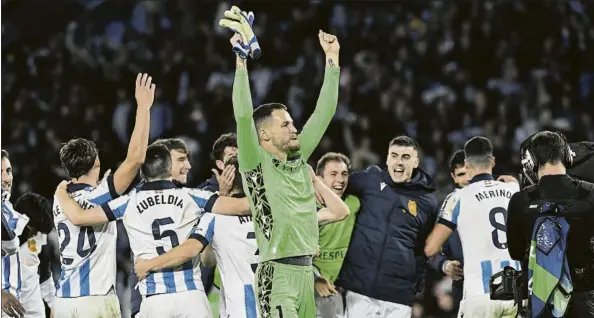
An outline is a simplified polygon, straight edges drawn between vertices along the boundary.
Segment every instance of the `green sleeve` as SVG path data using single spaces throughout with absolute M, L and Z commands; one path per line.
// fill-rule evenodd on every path
M 351 213 L 351 214 L 355 215 L 359 212 L 360 208 L 360 201 L 356 196 L 352 195 L 348 195 L 345 199 L 345 204 L 348 206 Z
M 314 112 L 304 126 L 299 138 L 301 149 L 301 155 L 304 160 L 308 160 L 311 155 L 319 143 L 336 111 L 338 99 L 338 94 L 340 74 L 340 68 L 331 68 L 327 67 L 325 71 L 324 81 L 321 90 Z
M 254 169 L 261 162 L 261 148 L 258 141 L 258 137 L 253 118 L 253 107 L 249 84 L 248 73 L 244 70 L 237 70 L 235 75 L 232 98 L 234 113 L 237 126 L 237 138 L 239 151 L 238 156 L 240 171 L 248 171 Z

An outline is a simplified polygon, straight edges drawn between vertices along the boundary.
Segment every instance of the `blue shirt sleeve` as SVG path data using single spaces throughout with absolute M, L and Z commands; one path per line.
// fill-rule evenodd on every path
M 201 189 L 187 189 L 190 196 L 201 210 L 205 212 L 212 212 L 212 208 L 214 204 L 218 198 L 218 194 L 219 193 Z
M 129 195 L 126 195 L 113 200 L 103 204 L 101 206 L 107 217 L 109 221 L 121 220 L 124 216 L 130 199 Z
M 119 196 L 115 189 L 113 177 L 113 174 L 110 174 L 100 182 L 98 186 L 92 189 L 88 196 L 88 201 L 96 205 L 102 205 L 106 203 L 119 197 Z

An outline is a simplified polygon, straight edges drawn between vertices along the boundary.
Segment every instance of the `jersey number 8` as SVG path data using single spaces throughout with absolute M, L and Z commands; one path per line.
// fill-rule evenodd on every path
M 507 242 L 501 242 L 499 235 L 499 231 L 503 232 L 503 235 L 505 235 L 507 230 L 506 226 L 507 220 L 507 210 L 502 207 L 497 207 L 492 209 L 489 213 L 489 220 L 494 229 L 492 232 L 492 241 L 495 247 L 499 249 L 507 249 Z M 501 215 L 503 219 L 503 223 L 502 223 L 496 219 L 496 215 Z

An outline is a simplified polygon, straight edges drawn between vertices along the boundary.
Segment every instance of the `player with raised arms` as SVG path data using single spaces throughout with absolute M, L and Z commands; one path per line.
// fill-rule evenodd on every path
M 171 171 L 172 162 L 169 149 L 162 145 L 152 145 L 148 147 L 146 158 L 141 168 L 141 175 L 145 182 L 138 188 L 134 189 L 128 194 L 100 206 L 84 210 L 66 192 L 67 182 L 63 181 L 56 191 L 56 196 L 67 218 L 73 223 L 80 226 L 91 226 L 109 223 L 115 224 L 114 220 L 122 220 L 128 234 L 131 248 L 135 258 L 153 258 L 165 253 L 181 243 L 188 237 L 201 215 L 206 212 L 236 215 L 250 215 L 248 199 L 225 197 L 219 197 L 217 193 L 203 190 L 177 187 L 173 182 Z M 149 275 L 138 284 L 140 294 L 144 296 L 138 317 L 211 317 L 209 305 L 201 282 L 198 258 L 191 259 L 177 267 Z
M 260 261 L 256 273 L 256 289 L 259 311 L 262 317 L 311 317 L 316 316 L 312 259 L 318 247 L 318 219 L 314 188 L 307 161 L 322 138 L 336 110 L 340 75 L 339 60 L 340 46 L 336 37 L 319 30 L 318 38 L 325 55 L 325 76 L 315 110 L 299 134 L 285 105 L 278 103 L 263 104 L 254 110 L 250 90 L 245 54 L 238 54 L 236 58 L 236 69 L 232 98 L 237 131 L 239 154 L 239 166 L 246 194 L 250 200 L 257 242 L 260 252 Z M 256 56 L 261 53 L 250 23 L 254 14 L 243 12 L 235 6 L 226 12 L 219 24 L 238 33 L 231 41 L 232 46 L 241 41 L 253 53 L 257 50 Z M 345 216 L 335 216 L 329 213 L 327 221 L 341 219 Z
M 66 217 L 60 204 L 54 199 L 53 211 L 54 221 L 59 238 L 59 247 L 61 263 L 61 275 L 56 286 L 56 297 L 53 310 L 55 318 L 76 316 L 87 317 L 121 317 L 119 301 L 115 292 L 116 276 L 116 257 L 117 227 L 115 223 L 89 226 L 74 223 Z M 138 74 L 136 81 L 135 96 L 138 104 L 134 128 L 125 160 L 113 174 L 108 175 L 99 182 L 100 164 L 97 148 L 93 142 L 82 138 L 70 140 L 60 149 L 60 159 L 71 180 L 67 188 L 69 194 L 84 210 L 106 203 L 124 193 L 133 181 L 145 157 L 149 137 L 150 111 L 154 99 L 155 85 L 148 74 Z

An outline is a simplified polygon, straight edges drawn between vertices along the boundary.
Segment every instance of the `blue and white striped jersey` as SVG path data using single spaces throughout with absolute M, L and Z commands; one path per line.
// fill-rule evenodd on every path
M 123 196 L 102 206 L 109 220 L 123 220 L 135 258 L 151 259 L 165 253 L 181 243 L 188 237 L 199 218 L 205 212 L 210 212 L 218 196 L 215 192 L 185 188 L 177 188 L 171 181 L 156 181 L 146 183 L 139 188 L 132 191 L 129 195 Z M 199 256 L 177 268 L 169 269 L 149 274 L 146 278 L 138 283 L 140 295 L 148 295 L 180 292 L 190 290 L 204 290 L 200 275 Z
M 212 245 L 221 277 L 221 295 L 224 299 L 225 317 L 232 317 L 255 318 L 259 317 L 257 313 L 254 282 L 255 274 L 259 259 L 255 233 L 251 215 L 247 216 L 231 216 L 208 213 L 202 216 L 198 224 L 192 232 L 191 237 Z
M 75 226 L 67 218 L 59 204 L 55 198 L 53 208 L 55 226 L 59 236 L 59 246 L 61 262 L 61 274 L 56 287 L 56 297 L 66 298 L 81 297 L 95 295 L 106 295 L 116 283 L 116 254 L 117 228 L 115 222 L 96 226 Z M 73 199 L 84 209 L 89 209 L 107 202 L 118 197 L 113 182 L 113 174 L 103 179 L 98 186 L 94 187 L 87 184 L 77 183 L 68 184 L 68 191 Z
M 519 262 L 512 260 L 507 248 L 506 224 L 507 216 L 507 209 L 511 196 L 520 190 L 518 183 L 495 181 L 490 174 L 479 174 L 473 178 L 468 186 L 451 194 L 445 202 L 441 209 L 438 222 L 458 231 L 461 240 L 464 262 L 464 298 L 489 294 L 489 281 L 492 275 L 507 266 L 519 269 Z
M 22 284 L 21 261 L 19 253 L 17 253 L 10 255 L 2 256 L 2 290 L 9 292 L 18 299 L 20 299 L 21 288 Z M 23 215 L 15 211 L 11 203 L 7 199 L 2 201 L 2 212 L 3 216 L 7 221 L 10 230 L 12 230 L 17 236 L 21 235 L 29 219 L 26 215 Z

